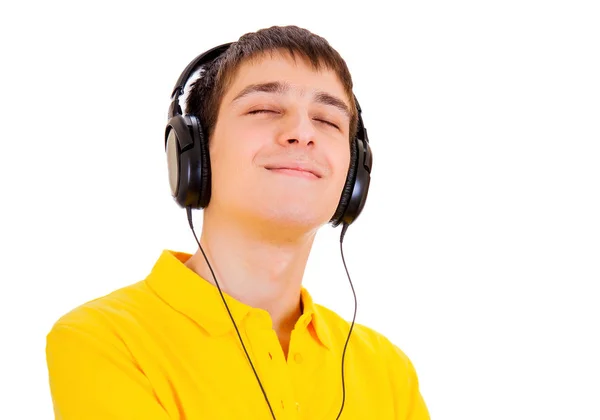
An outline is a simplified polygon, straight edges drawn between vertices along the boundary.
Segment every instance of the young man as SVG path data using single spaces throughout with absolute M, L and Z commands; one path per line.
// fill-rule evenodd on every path
M 78 307 L 59 319 L 47 336 L 47 362 L 56 419 L 235 419 L 392 419 L 421 420 L 429 418 L 411 361 L 387 338 L 366 326 L 355 324 L 346 347 L 351 324 L 330 310 L 314 303 L 301 281 L 317 230 L 331 220 L 337 210 L 349 171 L 358 115 L 352 92 L 352 81 L 344 60 L 324 39 L 305 30 L 293 26 L 269 28 L 245 35 L 205 67 L 202 75 L 192 87 L 187 103 L 187 114 L 197 116 L 206 137 L 210 167 L 210 194 L 204 207 L 199 250 L 194 255 L 164 250 L 146 279 Z M 175 191 L 180 182 L 171 176 L 171 186 Z M 181 150 L 169 148 L 172 160 Z

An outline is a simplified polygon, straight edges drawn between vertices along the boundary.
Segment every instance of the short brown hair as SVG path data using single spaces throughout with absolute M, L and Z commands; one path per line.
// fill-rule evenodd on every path
M 242 63 L 262 53 L 277 50 L 287 50 L 294 59 L 298 55 L 309 61 L 315 70 L 320 70 L 323 66 L 335 72 L 343 86 L 350 103 L 351 117 L 349 131 L 351 140 L 356 136 L 358 115 L 353 93 L 353 82 L 348 68 L 345 61 L 336 50 L 331 47 L 327 40 L 305 29 L 292 25 L 283 27 L 274 26 L 243 35 L 235 42 L 217 59 L 203 67 L 201 77 L 192 84 L 186 103 L 186 113 L 194 115 L 199 118 L 207 136 L 211 137 L 215 127 L 222 98 Z

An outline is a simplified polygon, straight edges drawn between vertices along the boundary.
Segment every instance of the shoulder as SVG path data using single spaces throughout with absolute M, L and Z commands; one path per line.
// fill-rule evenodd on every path
M 157 298 L 147 286 L 143 280 L 113 291 L 108 294 L 83 303 L 67 311 L 54 321 L 47 335 L 49 337 L 60 332 L 66 332 L 96 335 L 106 333 L 115 336 L 122 329 L 137 323 L 141 315 L 143 315 Z
M 385 363 L 392 364 L 401 369 L 412 370 L 412 365 L 410 359 L 402 350 L 385 335 L 375 328 L 356 322 L 352 328 L 350 343 L 368 356 L 377 357 Z M 344 344 L 351 326 L 351 322 L 343 318 L 332 310 L 321 305 L 316 304 L 319 314 L 326 322 L 333 342 Z
M 411 360 L 399 347 L 383 334 L 375 329 L 363 324 L 358 323 L 354 325 L 349 343 L 349 362 L 357 366 L 368 370 L 368 377 L 381 379 L 380 383 L 389 383 L 389 391 L 393 397 L 397 418 L 404 418 L 414 420 L 424 420 L 430 418 L 427 407 L 421 395 L 418 376 Z M 339 349 L 340 343 L 343 348 L 351 323 L 341 317 L 334 312 L 317 304 L 319 313 L 326 322 L 331 336 L 331 342 Z

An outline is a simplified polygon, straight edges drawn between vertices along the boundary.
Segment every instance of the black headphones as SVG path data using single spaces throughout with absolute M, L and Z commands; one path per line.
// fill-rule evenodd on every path
M 233 44 L 227 43 L 211 49 L 195 58 L 185 69 L 180 76 L 172 93 L 165 135 L 165 145 L 167 157 L 170 187 L 172 196 L 179 205 L 184 208 L 203 209 L 209 204 L 211 193 L 211 173 L 207 137 L 198 117 L 193 115 L 183 115 L 178 99 L 184 92 L 184 88 L 191 75 L 202 66 L 216 59 Z M 360 105 L 354 96 L 358 112 L 358 126 L 357 135 L 351 143 L 351 159 L 346 180 L 338 206 L 330 222 L 335 227 L 342 223 L 349 225 L 359 216 L 365 204 L 369 188 L 372 163 L 372 155 L 366 129 L 363 124 Z

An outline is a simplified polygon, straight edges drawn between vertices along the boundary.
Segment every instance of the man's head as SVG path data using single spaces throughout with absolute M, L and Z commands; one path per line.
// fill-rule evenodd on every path
M 351 76 L 343 59 L 324 39 L 304 29 L 292 27 L 273 27 L 244 35 L 214 62 L 204 67 L 202 75 L 193 85 L 187 100 L 187 113 L 198 116 L 208 137 L 212 176 L 211 201 L 205 212 L 215 211 L 226 218 L 232 217 L 253 223 L 264 221 L 275 227 L 299 227 L 311 230 L 327 222 L 337 207 L 348 170 L 350 159 L 350 141 L 354 138 L 357 124 L 357 111 L 353 98 Z

